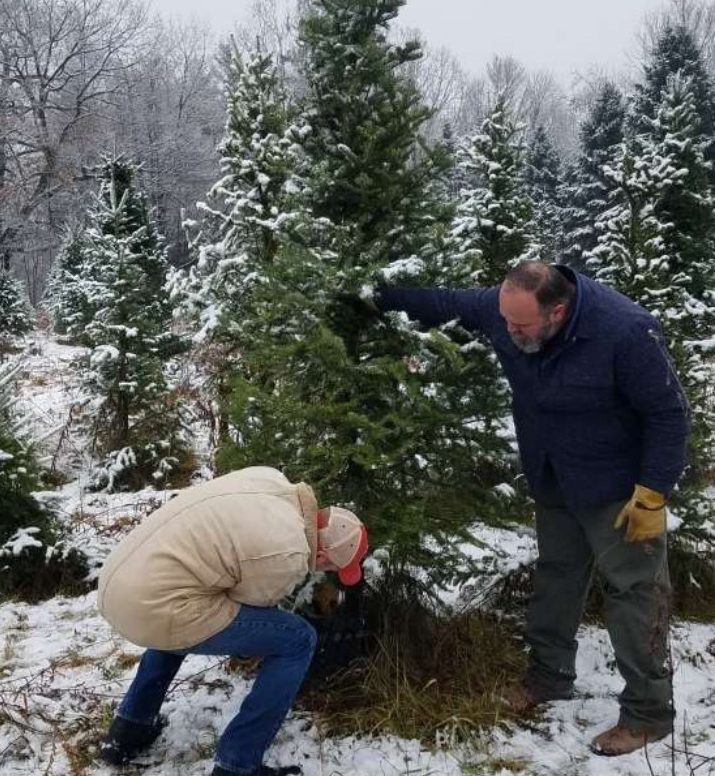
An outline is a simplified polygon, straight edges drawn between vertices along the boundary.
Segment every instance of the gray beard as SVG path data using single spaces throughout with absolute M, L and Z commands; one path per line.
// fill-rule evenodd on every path
M 512 336 L 511 339 L 515 346 L 522 352 L 528 354 L 538 353 L 543 347 L 546 341 L 540 338 L 536 340 L 526 340 L 528 341 L 517 339 Z
M 553 325 L 536 338 L 531 338 L 527 339 L 510 335 L 511 340 L 519 350 L 527 354 L 533 354 L 539 352 L 551 338 L 558 333 L 560 325 Z

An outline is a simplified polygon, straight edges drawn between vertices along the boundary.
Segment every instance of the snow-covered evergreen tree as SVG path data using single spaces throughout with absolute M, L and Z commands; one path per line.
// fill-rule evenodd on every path
M 694 33 L 680 22 L 670 21 L 663 25 L 643 66 L 643 80 L 636 85 L 635 103 L 630 122 L 637 133 L 650 131 L 650 124 L 660 109 L 663 93 L 668 87 L 669 80 L 677 74 L 690 80 L 693 103 L 699 119 L 701 133 L 708 141 L 704 149 L 706 160 L 712 163 L 715 159 L 715 143 L 712 138 L 715 131 L 715 96 L 712 83 L 705 64 L 706 59 L 698 44 Z M 715 169 L 711 169 L 710 182 L 715 182 Z
M 40 487 L 37 466 L 32 448 L 26 433 L 27 421 L 16 413 L 13 397 L 16 393 L 14 383 L 23 365 L 23 361 L 0 363 L 0 597 L 11 596 L 34 600 L 47 597 L 80 585 L 87 572 L 86 560 L 76 551 L 66 552 L 59 543 L 59 532 L 50 513 L 34 498 L 32 492 Z
M 164 375 L 164 362 L 177 343 L 170 329 L 171 309 L 165 287 L 167 264 L 164 247 L 151 219 L 145 198 L 135 185 L 136 167 L 125 159 L 115 158 L 104 162 L 99 195 L 87 218 L 87 225 L 81 243 L 80 281 L 88 278 L 88 301 L 94 310 L 92 320 L 84 327 L 83 340 L 90 346 L 85 383 L 96 402 L 96 431 L 100 450 L 107 456 L 97 475 L 97 484 L 110 488 L 161 480 L 168 474 L 184 452 L 180 440 L 178 407 L 170 398 Z
M 451 124 L 447 123 L 443 126 L 442 137 L 442 142 L 449 161 L 450 166 L 445 178 L 445 197 L 451 201 L 456 202 L 460 196 L 460 192 L 476 182 L 466 177 L 464 169 L 456 163 L 459 146 L 458 138 L 454 134 Z
M 306 115 L 312 130 L 305 143 L 311 160 L 310 188 L 313 217 L 327 220 L 333 229 L 330 247 L 336 256 L 331 263 L 349 276 L 353 268 L 363 278 L 366 267 L 384 266 L 397 259 L 420 254 L 431 244 L 435 228 L 446 216 L 436 193 L 443 187 L 443 173 L 449 163 L 443 145 L 427 146 L 420 137 L 420 130 L 431 113 L 405 72 L 405 66 L 422 55 L 416 40 L 394 45 L 387 40 L 388 27 L 405 0 L 369 0 L 357 5 L 346 0 L 311 0 L 300 28 L 308 95 Z
M 257 288 L 270 281 L 271 267 L 282 243 L 290 236 L 303 240 L 301 227 L 305 225 L 299 196 L 303 188 L 300 175 L 303 162 L 302 141 L 308 129 L 300 120 L 292 124 L 293 109 L 285 93 L 271 55 L 258 52 L 246 62 L 236 50 L 228 61 L 226 74 L 227 118 L 225 134 L 220 147 L 222 176 L 211 189 L 205 202 L 198 204 L 202 215 L 199 223 L 187 224 L 195 264 L 187 271 L 174 272 L 169 282 L 181 313 L 191 321 L 194 343 L 203 349 L 216 423 L 215 433 L 221 438 L 227 433 L 226 407 L 233 371 L 241 367 L 240 355 L 245 348 L 244 321 L 255 316 L 254 298 Z
M 562 241 L 561 230 L 563 219 L 563 205 L 561 199 L 562 190 L 561 179 L 561 163 L 558 155 L 551 142 L 543 125 L 538 125 L 530 140 L 525 161 L 524 178 L 528 195 L 532 203 L 533 213 L 533 225 L 532 230 L 538 242 L 542 247 L 542 257 L 547 261 L 555 261 L 558 257 Z
M 96 312 L 96 304 L 94 300 L 98 298 L 96 284 L 101 282 L 101 267 L 92 264 L 84 266 L 86 247 L 83 240 L 84 227 L 79 226 L 67 230 L 59 252 L 50 273 L 45 294 L 45 304 L 52 317 L 56 332 L 68 336 L 79 343 L 85 340 L 85 328 L 92 320 Z M 99 272 L 99 276 L 95 277 L 90 274 L 95 270 Z
M 457 209 L 446 244 L 441 279 L 449 285 L 492 285 L 500 283 L 509 267 L 523 259 L 552 258 L 541 255 L 546 248 L 541 241 L 527 178 L 527 157 L 523 143 L 524 126 L 516 122 L 507 109 L 503 99 L 498 98 L 491 112 L 484 120 L 479 133 L 458 148 L 456 165 L 462 180 L 470 184 L 461 189 Z M 484 417 L 491 419 L 509 416 L 509 391 L 493 351 L 471 336 L 471 347 L 475 348 L 468 358 L 471 386 L 465 388 L 465 395 L 471 397 L 475 409 L 482 404 Z M 467 334 L 451 326 L 453 338 Z M 479 393 L 487 393 L 488 401 L 479 398 Z M 545 173 L 539 180 L 543 183 L 548 178 Z
M 15 278 L 8 269 L 0 268 L 0 337 L 19 335 L 24 334 L 31 330 L 33 325 L 33 315 L 31 307 L 20 281 Z
M 509 266 L 521 259 L 540 258 L 541 247 L 531 232 L 533 224 L 533 209 L 525 181 L 524 149 L 522 143 L 523 126 L 516 123 L 506 110 L 503 99 L 498 99 L 491 113 L 483 122 L 480 133 L 474 136 L 469 143 L 461 147 L 458 153 L 458 165 L 466 178 L 476 179 L 476 188 L 463 190 L 450 236 L 450 274 L 464 282 L 482 285 L 492 285 L 500 282 Z
M 0 367 L 0 497 L 3 501 L 3 507 L 0 511 L 3 521 L 4 534 L 2 538 L 7 539 L 6 521 L 15 521 L 17 509 L 11 508 L 8 500 L 15 493 L 27 495 L 38 484 L 37 475 L 37 467 L 30 447 L 22 437 L 23 419 L 16 416 L 14 411 L 12 394 L 15 380 L 22 366 L 22 360 L 16 363 L 5 362 Z M 24 517 L 20 516 L 18 524 L 22 525 Z
M 580 153 L 576 162 L 564 177 L 562 197 L 565 207 L 563 215 L 563 261 L 581 269 L 585 269 L 588 255 L 596 245 L 597 239 L 595 224 L 602 213 L 610 207 L 609 200 L 613 182 L 604 172 L 604 167 L 612 165 L 619 147 L 624 138 L 625 106 L 620 90 L 609 81 L 605 81 L 599 89 L 586 119 L 580 128 Z
M 652 312 L 662 323 L 669 350 L 691 406 L 693 421 L 687 475 L 674 502 L 676 511 L 685 518 L 685 531 L 697 534 L 705 514 L 701 490 L 715 451 L 715 408 L 711 394 L 712 368 L 705 354 L 715 328 L 715 293 L 711 279 L 715 276 L 715 204 L 709 182 L 710 167 L 705 157 L 709 140 L 702 132 L 691 78 L 678 73 L 669 78 L 649 129 L 623 145 L 615 166 L 605 171 L 617 186 L 613 191 L 613 206 L 601 216 L 597 225 L 602 234 L 589 262 L 599 278 L 610 283 Z
M 270 54 L 257 52 L 246 63 L 235 50 L 226 74 L 227 118 L 225 134 L 220 147 L 222 176 L 210 191 L 206 202 L 198 204 L 203 217 L 199 224 L 187 223 L 197 261 L 187 274 L 176 274 L 171 282 L 199 327 L 194 338 L 198 342 L 235 339 L 245 312 L 244 307 L 255 284 L 261 282 L 281 243 L 296 225 L 299 215 L 291 209 L 301 186 L 296 170 L 301 160 L 300 141 L 307 129 L 291 123 L 291 108 Z
M 224 447 L 219 462 L 224 469 L 266 460 L 317 486 L 322 500 L 350 503 L 369 522 L 372 546 L 389 545 L 394 562 L 414 561 L 435 577 L 449 575 L 460 538 L 464 538 L 475 514 L 495 514 L 488 492 L 502 466 L 504 443 L 497 434 L 501 402 L 495 385 L 484 385 L 470 353 L 481 346 L 470 342 L 465 350 L 442 333 L 422 334 L 396 315 L 388 323 L 366 324 L 356 296 L 339 297 L 373 281 L 420 283 L 440 280 L 441 265 L 435 260 L 451 214 L 439 197 L 444 191 L 442 147 L 427 148 L 418 134 L 429 113 L 400 67 L 420 55 L 416 44 L 395 45 L 388 41 L 388 27 L 403 3 L 396 0 L 318 0 L 308 4 L 301 35 L 307 88 L 305 115 L 311 129 L 305 144 L 308 161 L 304 194 L 311 216 L 305 238 L 283 242 L 266 274 L 269 281 L 255 288 L 255 314 L 241 324 L 243 371 L 234 382 L 233 423 L 236 443 Z

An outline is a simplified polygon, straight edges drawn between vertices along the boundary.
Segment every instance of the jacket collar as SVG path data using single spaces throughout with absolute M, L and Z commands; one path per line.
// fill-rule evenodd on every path
M 596 337 L 598 328 L 598 319 L 596 313 L 596 303 L 594 297 L 593 281 L 567 266 L 555 264 L 555 268 L 567 277 L 576 287 L 576 295 L 573 308 L 562 341 L 567 342 L 574 338 L 587 339 Z

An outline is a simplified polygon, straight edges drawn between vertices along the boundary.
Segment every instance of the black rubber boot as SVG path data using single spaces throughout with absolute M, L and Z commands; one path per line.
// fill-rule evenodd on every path
M 100 746 L 99 758 L 110 765 L 121 765 L 131 760 L 138 754 L 149 748 L 158 737 L 164 727 L 165 721 L 161 718 L 151 725 L 141 724 L 116 716 Z
M 299 776 L 303 773 L 301 767 L 296 765 L 276 768 L 263 765 L 256 770 L 251 772 L 250 776 Z M 211 776 L 237 776 L 236 772 L 229 771 L 218 766 L 215 766 Z

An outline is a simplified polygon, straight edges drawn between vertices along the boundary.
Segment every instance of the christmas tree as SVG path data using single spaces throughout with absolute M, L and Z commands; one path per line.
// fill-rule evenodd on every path
M 79 249 L 77 285 L 84 287 L 87 303 L 94 313 L 79 337 L 91 348 L 86 362 L 85 384 L 93 399 L 97 446 L 104 459 L 97 472 L 95 484 L 109 489 L 163 481 L 186 452 L 181 437 L 179 404 L 172 399 L 164 375 L 164 362 L 176 348 L 176 341 L 170 330 L 171 308 L 165 286 L 167 265 L 164 247 L 151 219 L 145 197 L 135 186 L 136 167 L 122 158 L 107 159 L 102 168 L 100 189 L 95 205 L 88 214 L 86 226 Z

